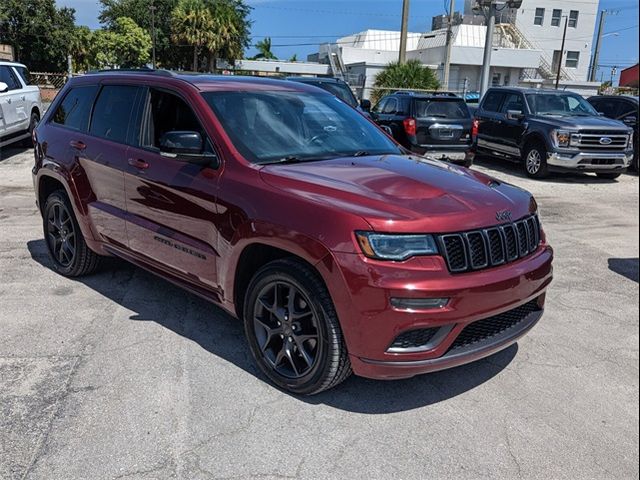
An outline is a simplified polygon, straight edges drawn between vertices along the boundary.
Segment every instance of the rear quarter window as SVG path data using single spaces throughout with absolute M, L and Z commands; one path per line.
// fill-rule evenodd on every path
M 98 86 L 94 85 L 82 86 L 71 88 L 57 108 L 52 117 L 52 122 L 78 131 L 86 131 L 88 126 L 89 117 Z
M 31 75 L 29 71 L 26 67 L 19 66 L 14 68 L 17 71 L 19 75 L 22 79 L 25 85 L 33 85 L 33 83 L 31 79 Z

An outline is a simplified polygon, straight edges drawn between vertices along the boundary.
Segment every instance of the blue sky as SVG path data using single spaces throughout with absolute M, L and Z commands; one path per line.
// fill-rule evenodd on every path
M 254 43 L 266 36 L 272 37 L 272 49 L 279 58 L 287 59 L 296 53 L 299 59 L 305 59 L 307 54 L 316 52 L 318 43 L 332 41 L 338 37 L 368 29 L 399 30 L 402 0 L 247 0 L 254 9 L 252 15 L 253 24 L 252 33 Z M 601 0 L 600 9 L 619 10 L 619 14 L 608 16 L 605 32 L 618 32 L 617 36 L 611 35 L 604 38 L 600 62 L 607 80 L 612 66 L 624 67 L 636 63 L 638 59 L 638 0 Z M 430 29 L 432 16 L 445 13 L 445 0 L 411 0 L 410 31 L 422 32 Z M 76 22 L 96 29 L 99 25 L 97 18 L 99 9 L 97 0 L 57 0 L 58 4 L 76 8 Z M 464 0 L 457 0 L 458 9 L 462 7 Z

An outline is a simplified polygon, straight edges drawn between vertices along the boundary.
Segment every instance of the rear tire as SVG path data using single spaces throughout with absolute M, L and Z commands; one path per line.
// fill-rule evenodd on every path
M 523 157 L 524 166 L 526 174 L 531 178 L 538 179 L 543 179 L 549 176 L 548 168 L 546 147 L 540 142 L 534 142 L 527 145 Z
M 622 173 L 611 173 L 603 172 L 601 173 L 599 172 L 595 174 L 600 178 L 610 180 L 614 180 L 620 177 Z
M 329 294 L 322 280 L 312 268 L 294 258 L 272 261 L 259 270 L 250 282 L 244 304 L 244 327 L 251 351 L 261 371 L 277 386 L 295 394 L 312 395 L 334 387 L 346 379 L 351 373 L 351 366 L 336 312 Z
M 29 138 L 25 139 L 23 143 L 25 147 L 30 148 L 34 147 L 33 140 L 33 132 L 40 120 L 39 114 L 34 110 L 31 114 L 29 126 L 28 128 Z
M 55 271 L 67 277 L 76 277 L 90 274 L 97 269 L 101 257 L 90 249 L 85 241 L 67 195 L 62 189 L 50 194 L 45 203 L 43 211 L 43 228 L 45 241 Z

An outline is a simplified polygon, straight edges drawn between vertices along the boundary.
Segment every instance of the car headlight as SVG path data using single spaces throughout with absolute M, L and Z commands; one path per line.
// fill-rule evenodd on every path
M 414 256 L 429 255 L 434 255 L 438 254 L 438 250 L 435 240 L 432 235 L 392 234 L 383 234 L 371 232 L 356 232 L 356 236 L 359 244 L 365 256 L 376 259 L 402 261 Z
M 562 130 L 553 130 L 552 135 L 553 139 L 557 147 L 569 147 L 571 140 L 571 132 L 566 131 Z

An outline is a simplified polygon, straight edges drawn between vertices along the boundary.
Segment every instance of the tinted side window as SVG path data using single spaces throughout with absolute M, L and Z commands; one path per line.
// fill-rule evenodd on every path
M 382 111 L 383 114 L 391 114 L 397 112 L 398 107 L 398 103 L 397 99 L 392 97 L 393 98 L 389 98 L 387 102 Z
M 66 126 L 75 130 L 86 131 L 88 124 L 91 108 L 99 86 L 83 86 L 72 88 L 66 95 L 61 103 L 56 110 L 51 120 L 57 124 Z
M 494 112 L 498 112 L 505 94 L 498 92 L 491 92 L 487 94 L 487 95 L 482 104 L 482 109 L 487 111 Z
M 89 132 L 93 135 L 107 139 L 115 142 L 126 143 L 130 133 L 130 126 L 134 123 L 133 116 L 135 109 L 137 96 L 141 88 L 134 86 L 117 86 L 107 85 L 102 88 L 95 104 L 90 127 Z
M 594 108 L 599 112 L 603 113 L 606 117 L 615 118 L 618 116 L 619 107 L 619 103 L 614 99 L 606 98 L 608 99 L 600 99 L 595 103 L 593 103 Z
M 210 151 L 210 147 L 206 139 L 206 134 L 194 112 L 188 104 L 179 97 L 170 93 L 159 90 L 151 89 L 148 99 L 149 114 L 144 130 L 142 141 L 142 146 L 160 149 L 160 138 L 166 133 L 172 131 L 194 131 L 199 133 L 203 139 L 205 146 L 205 151 Z
M 525 111 L 522 95 L 518 94 L 509 94 L 506 98 L 501 109 L 501 112 L 506 114 L 511 110 L 523 112 Z
M 389 99 L 388 98 L 384 98 L 378 102 L 372 110 L 375 113 L 381 113 L 385 107 Z
M 26 67 L 18 66 L 19 67 L 15 67 L 15 69 L 18 73 L 22 79 L 25 85 L 32 85 L 31 77 L 30 73 Z
M 13 90 L 23 88 L 14 74 L 8 66 L 0 66 L 0 82 L 5 82 L 8 86 L 9 90 Z

